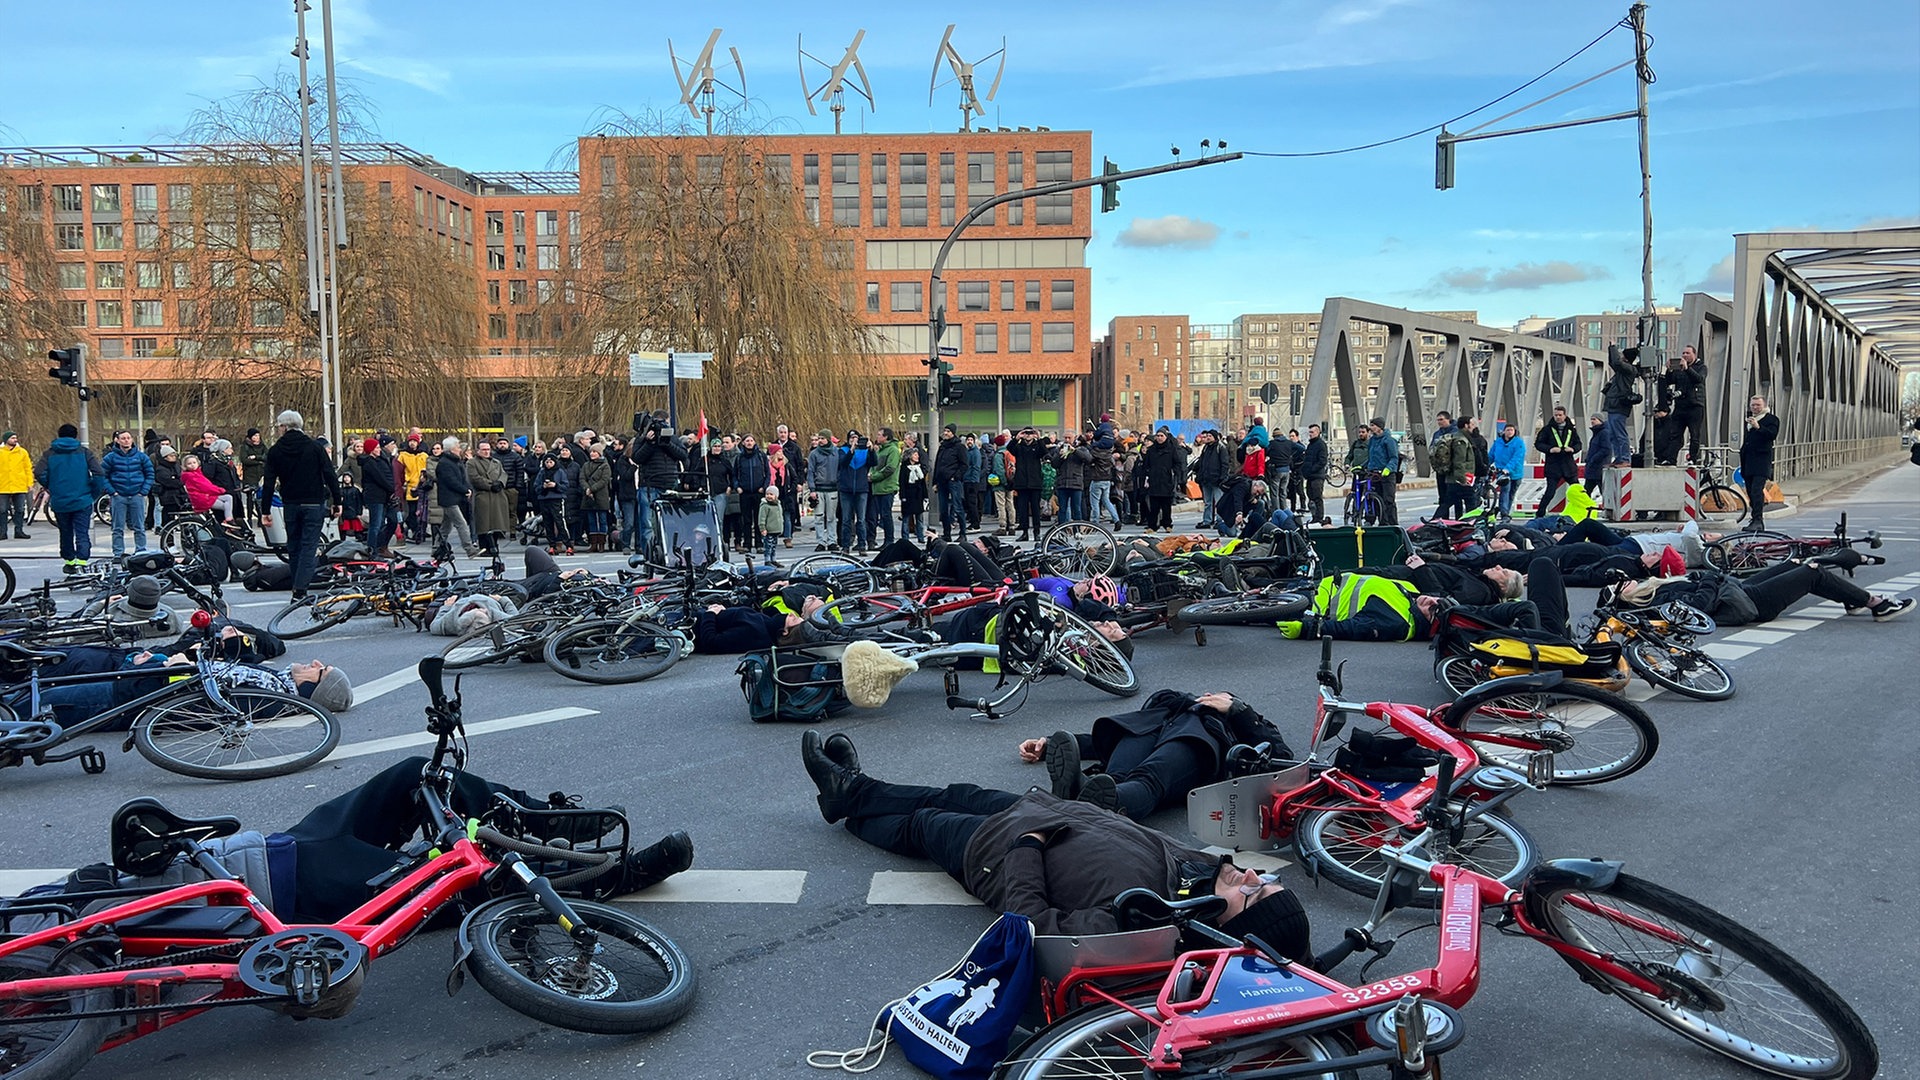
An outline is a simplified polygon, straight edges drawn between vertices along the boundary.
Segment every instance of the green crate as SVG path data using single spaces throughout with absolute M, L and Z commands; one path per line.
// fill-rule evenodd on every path
M 1386 566 L 1402 564 L 1410 552 L 1405 530 L 1397 526 L 1311 528 L 1306 531 L 1306 536 L 1319 554 L 1322 573 L 1356 570 L 1364 566 Z

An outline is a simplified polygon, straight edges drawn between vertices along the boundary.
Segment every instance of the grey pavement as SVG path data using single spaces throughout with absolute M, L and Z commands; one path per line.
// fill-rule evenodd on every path
M 566 682 L 536 664 L 487 669 L 465 679 L 468 723 L 571 708 L 583 715 L 474 736 L 474 771 L 540 792 L 557 788 L 627 806 L 642 837 L 678 827 L 693 833 L 700 875 L 622 902 L 681 942 L 700 968 L 700 1004 L 682 1023 L 648 1038 L 616 1039 L 559 1032 L 506 1009 L 470 981 L 456 999 L 443 992 L 452 936 L 430 933 L 374 964 L 360 1006 L 342 1021 L 298 1023 L 246 1007 L 198 1019 L 100 1056 L 82 1078 L 426 1077 L 475 1078 L 658 1076 L 709 1078 L 811 1076 L 806 1051 L 859 1045 L 877 1008 L 954 962 L 995 913 L 956 899 L 931 867 L 874 850 L 820 819 L 797 754 L 799 727 L 748 722 L 730 658 L 692 657 L 652 683 L 606 688 Z M 1724 704 L 1655 696 L 1645 703 L 1663 733 L 1658 757 L 1642 772 L 1606 786 L 1526 795 L 1512 809 L 1546 855 L 1621 857 L 1631 871 L 1709 904 L 1773 940 L 1825 978 L 1867 1019 L 1893 1076 L 1907 1075 L 1920 1052 L 1911 1003 L 1909 905 L 1920 879 L 1899 845 L 1920 826 L 1913 799 L 1914 659 L 1920 656 L 1920 615 L 1879 625 L 1813 603 L 1777 634 L 1716 634 L 1739 690 Z M 0 870 L 56 869 L 105 856 L 109 811 L 133 794 L 155 795 L 184 813 L 232 812 L 259 827 L 280 827 L 412 750 L 352 753 L 358 743 L 420 731 L 423 694 L 400 674 L 445 640 L 359 621 L 293 646 L 292 660 L 315 655 L 348 669 L 358 684 L 395 687 L 347 712 L 343 753 L 295 776 L 232 786 L 177 778 L 111 746 L 108 773 L 89 778 L 73 764 L 0 773 Z M 1446 1059 L 1453 1075 L 1610 1080 L 1755 1075 L 1693 1046 L 1579 982 L 1560 961 L 1530 942 L 1487 935 L 1481 992 L 1464 1010 L 1468 1041 Z M 1016 760 L 1016 741 L 1132 706 L 1073 682 L 1047 681 L 1010 720 L 986 724 L 946 710 L 937 678 L 910 676 L 885 709 L 849 712 L 832 726 L 853 735 L 868 773 L 905 782 L 967 781 L 1019 790 L 1046 778 Z M 1299 746 L 1308 739 L 1317 648 L 1248 627 L 1211 630 L 1206 647 L 1160 630 L 1141 637 L 1136 660 L 1145 688 L 1226 689 L 1252 700 Z M 1807 505 L 1793 527 L 1823 532 L 1832 513 L 1847 510 L 1854 530 L 1881 529 L 1890 565 L 1861 571 L 1860 581 L 1920 594 L 1920 469 L 1882 470 Z M 1414 645 L 1341 645 L 1351 696 L 1437 702 L 1428 650 Z M 1302 893 L 1322 947 L 1364 914 L 1364 901 L 1285 868 L 1281 879 Z M 1431 963 L 1435 935 L 1415 929 L 1374 978 Z M 235 590 L 241 614 L 265 621 L 275 601 Z M 873 1077 L 922 1076 L 892 1055 Z M 611 568 L 612 558 L 570 560 Z

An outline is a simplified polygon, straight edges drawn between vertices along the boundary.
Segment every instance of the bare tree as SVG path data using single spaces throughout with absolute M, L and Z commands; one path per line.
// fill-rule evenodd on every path
M 46 352 L 51 348 L 69 346 L 86 332 L 70 327 L 71 317 L 61 304 L 50 217 L 43 188 L 25 171 L 0 170 L 0 426 L 20 432 L 29 442 L 52 433 L 58 424 L 69 421 L 76 410 L 75 392 L 47 377 Z

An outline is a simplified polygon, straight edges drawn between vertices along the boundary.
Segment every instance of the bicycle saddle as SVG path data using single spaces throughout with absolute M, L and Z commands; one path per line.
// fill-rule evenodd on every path
M 137 876 L 151 876 L 164 870 L 183 843 L 187 846 L 207 840 L 230 836 L 240 831 L 242 822 L 236 817 L 187 818 L 173 813 L 152 798 L 141 797 L 125 802 L 113 814 L 110 833 L 113 865 L 121 872 Z

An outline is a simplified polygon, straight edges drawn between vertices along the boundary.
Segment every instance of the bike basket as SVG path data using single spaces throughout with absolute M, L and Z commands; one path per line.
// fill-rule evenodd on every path
M 614 856 L 613 861 L 592 867 L 560 859 L 529 859 L 530 868 L 554 881 L 557 887 L 570 887 L 597 896 L 614 896 L 620 876 L 618 869 L 630 842 L 630 824 L 620 808 L 584 808 L 567 805 L 571 800 L 556 791 L 545 808 L 528 808 L 504 794 L 497 794 L 482 820 L 503 834 L 535 844 L 589 854 Z M 604 876 L 605 889 L 597 888 Z
M 1177 926 L 1168 925 L 1114 933 L 1078 936 L 1062 935 L 1036 935 L 1034 939 L 1036 973 L 1045 985 L 1056 985 L 1075 970 L 1172 961 L 1179 953 L 1180 932 Z

